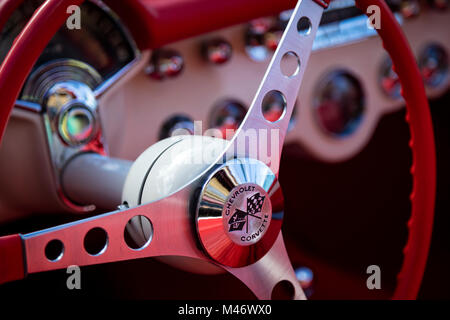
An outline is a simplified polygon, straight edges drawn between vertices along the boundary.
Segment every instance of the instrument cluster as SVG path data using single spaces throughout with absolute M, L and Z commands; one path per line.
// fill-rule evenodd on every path
M 116 15 L 100 1 L 92 0 L 83 2 L 80 8 L 80 29 L 72 30 L 63 25 L 53 38 L 43 52 L 33 68 L 34 72 L 44 68 L 64 72 L 68 68 L 70 72 L 80 73 L 80 77 L 84 77 L 83 70 L 89 70 L 89 74 L 96 79 L 88 84 L 94 89 L 118 73 L 135 59 L 138 53 L 134 42 L 120 23 Z M 15 11 L 2 30 L 0 36 L 0 62 L 4 59 L 14 41 L 31 17 L 33 13 L 44 1 L 38 0 L 25 0 Z M 32 93 L 24 93 L 20 99 L 37 102 L 37 94 L 34 89 Z
M 141 76 L 133 83 L 146 91 L 147 106 L 140 106 L 139 102 L 133 103 L 136 113 L 154 118 L 159 126 L 144 130 L 143 123 L 139 134 L 153 143 L 179 128 L 194 134 L 194 121 L 203 120 L 202 130 L 217 129 L 221 132 L 238 128 L 251 102 L 272 55 L 276 50 L 292 11 L 285 11 L 276 16 L 260 18 L 247 23 L 174 43 L 168 46 L 153 50 L 145 68 L 146 81 Z M 390 60 L 381 47 L 375 30 L 367 27 L 367 16 L 357 9 L 353 0 L 333 1 L 325 12 L 315 40 L 312 54 L 291 123 L 288 140 L 300 140 L 313 155 L 325 161 L 337 161 L 346 159 L 357 153 L 368 141 L 382 115 L 402 108 L 404 104 L 401 94 L 401 87 Z M 442 27 L 449 16 L 447 1 L 439 0 L 423 2 L 412 0 L 392 0 L 387 2 L 402 26 L 416 56 L 430 98 L 438 97 L 447 91 L 449 84 L 448 67 L 449 39 Z M 269 118 L 276 117 L 282 108 L 275 98 L 264 108 Z M 144 99 L 144 94 L 134 89 L 131 98 Z M 120 155 L 132 158 L 139 150 L 134 150 Z M 298 28 L 308 33 L 308 24 Z M 138 127 L 141 119 L 135 119 Z

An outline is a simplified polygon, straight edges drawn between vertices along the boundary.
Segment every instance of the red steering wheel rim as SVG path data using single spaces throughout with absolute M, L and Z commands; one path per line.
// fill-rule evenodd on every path
M 383 42 L 384 47 L 390 55 L 396 72 L 402 85 L 402 93 L 406 103 L 408 121 L 411 134 L 410 146 L 413 153 L 413 164 L 411 171 L 413 178 L 413 190 L 411 195 L 412 207 L 411 217 L 408 224 L 409 232 L 407 243 L 404 249 L 404 261 L 398 276 L 397 286 L 394 293 L 393 299 L 415 299 L 418 293 L 426 265 L 432 232 L 436 186 L 436 160 L 433 129 L 427 98 L 421 76 L 414 57 L 406 39 L 401 29 L 391 11 L 383 0 L 356 0 L 356 4 L 363 12 L 367 12 L 367 8 L 371 5 L 376 5 L 380 8 L 381 16 L 381 29 L 377 30 Z M 16 99 L 28 75 L 41 53 L 53 36 L 68 17 L 67 7 L 71 5 L 80 5 L 84 0 L 48 0 L 38 9 L 14 43 L 0 69 L 0 95 L 4 101 L 0 107 L 0 144 Z M 14 10 L 22 0 L 6 0 L 0 6 L 0 29 Z

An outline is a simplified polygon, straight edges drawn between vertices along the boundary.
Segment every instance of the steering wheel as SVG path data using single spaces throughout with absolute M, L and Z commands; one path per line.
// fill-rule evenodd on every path
M 29 273 L 65 268 L 71 265 L 89 265 L 147 257 L 166 256 L 190 257 L 216 264 L 235 276 L 248 286 L 259 299 L 270 299 L 276 288 L 287 288 L 291 298 L 304 299 L 304 294 L 296 278 L 285 248 L 281 230 L 283 215 L 283 202 L 281 190 L 277 181 L 280 156 L 286 132 L 323 10 L 328 6 L 329 0 L 300 0 L 297 5 L 280 43 L 243 123 L 231 141 L 192 136 L 174 137 L 161 141 L 144 152 L 133 165 L 125 185 L 124 197 L 129 203 L 118 211 L 29 234 L 0 237 L 0 283 L 22 279 Z M 419 71 L 405 37 L 386 3 L 381 0 L 357 0 L 356 4 L 364 13 L 373 4 L 380 8 L 381 28 L 377 30 L 399 76 L 406 105 L 411 136 L 410 146 L 413 152 L 413 190 L 411 196 L 412 208 L 407 245 L 404 250 L 404 258 L 393 299 L 413 299 L 417 297 L 425 267 L 431 238 L 434 209 L 436 172 L 433 129 L 426 95 Z M 50 40 L 68 16 L 67 6 L 81 4 L 83 0 L 47 0 L 35 13 L 15 42 L 0 68 L 0 95 L 2 99 L 0 110 L 0 140 L 3 135 L 16 99 L 32 67 Z M 136 223 L 136 216 L 139 223 L 146 220 L 151 233 L 140 248 L 129 248 L 124 238 L 124 227 Z M 89 231 L 101 227 L 108 235 L 108 245 L 100 252 L 90 255 L 83 247 L 83 239 Z M 163 175 L 153 173 L 165 168 L 164 176 L 174 177 L 167 191 L 146 192 L 143 181 L 153 174 L 152 183 L 165 184 Z M 266 119 L 261 111 L 266 99 L 277 99 L 284 108 L 278 119 Z M 65 248 L 57 258 L 50 260 L 44 256 L 47 245 L 56 240 Z M 17 1 L 9 0 L 0 4 L 0 28 L 5 23 Z M 286 53 L 297 58 L 297 67 L 286 73 L 280 66 Z M 185 162 L 184 160 L 199 154 L 208 154 L 209 160 Z M 300 22 L 307 24 L 306 32 L 298 27 Z M 271 150 L 271 156 L 265 156 L 261 149 Z

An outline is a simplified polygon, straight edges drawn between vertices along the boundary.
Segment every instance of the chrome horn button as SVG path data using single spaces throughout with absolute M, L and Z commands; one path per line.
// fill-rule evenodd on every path
M 217 168 L 208 178 L 201 191 L 196 212 L 196 225 L 199 238 L 204 249 L 211 258 L 225 266 L 234 267 L 241 267 L 252 264 L 257 261 L 267 253 L 275 242 L 281 228 L 284 211 L 284 202 L 282 192 L 276 176 L 265 164 L 257 160 L 245 158 L 238 158 L 229 161 Z

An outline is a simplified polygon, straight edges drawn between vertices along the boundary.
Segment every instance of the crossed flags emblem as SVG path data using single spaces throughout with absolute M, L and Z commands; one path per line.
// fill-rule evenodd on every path
M 229 232 L 237 231 L 241 231 L 246 224 L 247 226 L 247 234 L 248 232 L 248 220 L 249 216 L 254 218 L 261 219 L 261 217 L 257 216 L 257 213 L 261 212 L 264 203 L 265 197 L 260 195 L 260 193 L 257 193 L 247 199 L 247 211 L 245 212 L 241 210 L 237 209 L 229 221 Z

